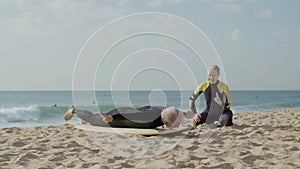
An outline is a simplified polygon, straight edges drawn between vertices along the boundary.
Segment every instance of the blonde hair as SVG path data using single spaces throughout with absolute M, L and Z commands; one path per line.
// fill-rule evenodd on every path
M 220 75 L 220 67 L 219 69 L 218 65 L 212 65 L 208 67 L 208 71 L 213 70 L 214 70 L 219 73 L 217 74 Z

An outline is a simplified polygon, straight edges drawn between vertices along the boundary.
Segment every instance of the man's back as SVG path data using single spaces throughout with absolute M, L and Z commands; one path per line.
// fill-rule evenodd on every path
M 113 116 L 113 121 L 109 123 L 110 126 L 115 127 L 125 127 L 144 128 L 155 128 L 163 125 L 163 123 L 161 119 L 161 113 L 164 108 L 165 107 L 157 106 L 145 106 L 140 108 L 124 107 L 116 108 L 106 114 Z

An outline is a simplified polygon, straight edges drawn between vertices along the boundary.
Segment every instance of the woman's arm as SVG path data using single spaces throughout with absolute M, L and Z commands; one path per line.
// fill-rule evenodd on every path
M 191 109 L 192 113 L 197 114 L 197 111 L 195 105 L 195 101 L 199 96 L 202 92 L 198 92 L 197 89 L 189 99 L 189 105 Z

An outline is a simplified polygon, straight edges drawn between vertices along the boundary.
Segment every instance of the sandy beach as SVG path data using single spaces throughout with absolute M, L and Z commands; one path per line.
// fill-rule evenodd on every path
M 74 125 L 67 124 L 60 126 L 46 126 L 26 128 L 6 128 L 0 129 L 0 168 L 115 168 L 201 168 L 205 169 L 212 168 L 223 168 L 227 169 L 234 168 L 277 168 L 287 169 L 300 168 L 300 109 L 292 110 L 264 111 L 238 113 L 234 115 L 234 126 L 210 129 L 205 125 L 198 126 L 195 130 L 186 133 L 169 136 L 156 136 L 148 137 L 127 135 L 125 136 L 114 134 L 111 136 L 106 133 L 101 133 L 93 134 L 74 128 Z M 150 145 L 151 151 L 142 149 Z M 128 152 L 117 151 L 125 147 Z M 171 148 L 161 146 L 165 144 L 171 146 Z M 136 142 L 134 146 L 129 143 L 132 141 Z M 162 147 L 168 149 L 165 152 Z

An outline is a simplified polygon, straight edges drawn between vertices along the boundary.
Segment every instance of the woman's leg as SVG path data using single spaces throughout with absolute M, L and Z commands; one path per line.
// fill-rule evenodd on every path
M 202 112 L 201 114 L 200 112 L 201 119 L 200 117 L 200 122 L 197 123 L 197 125 L 205 123 L 208 116 L 208 112 Z
M 229 126 L 233 125 L 232 120 L 233 114 L 231 110 L 227 110 L 229 111 L 222 112 L 224 113 L 220 116 L 219 121 L 222 126 Z

